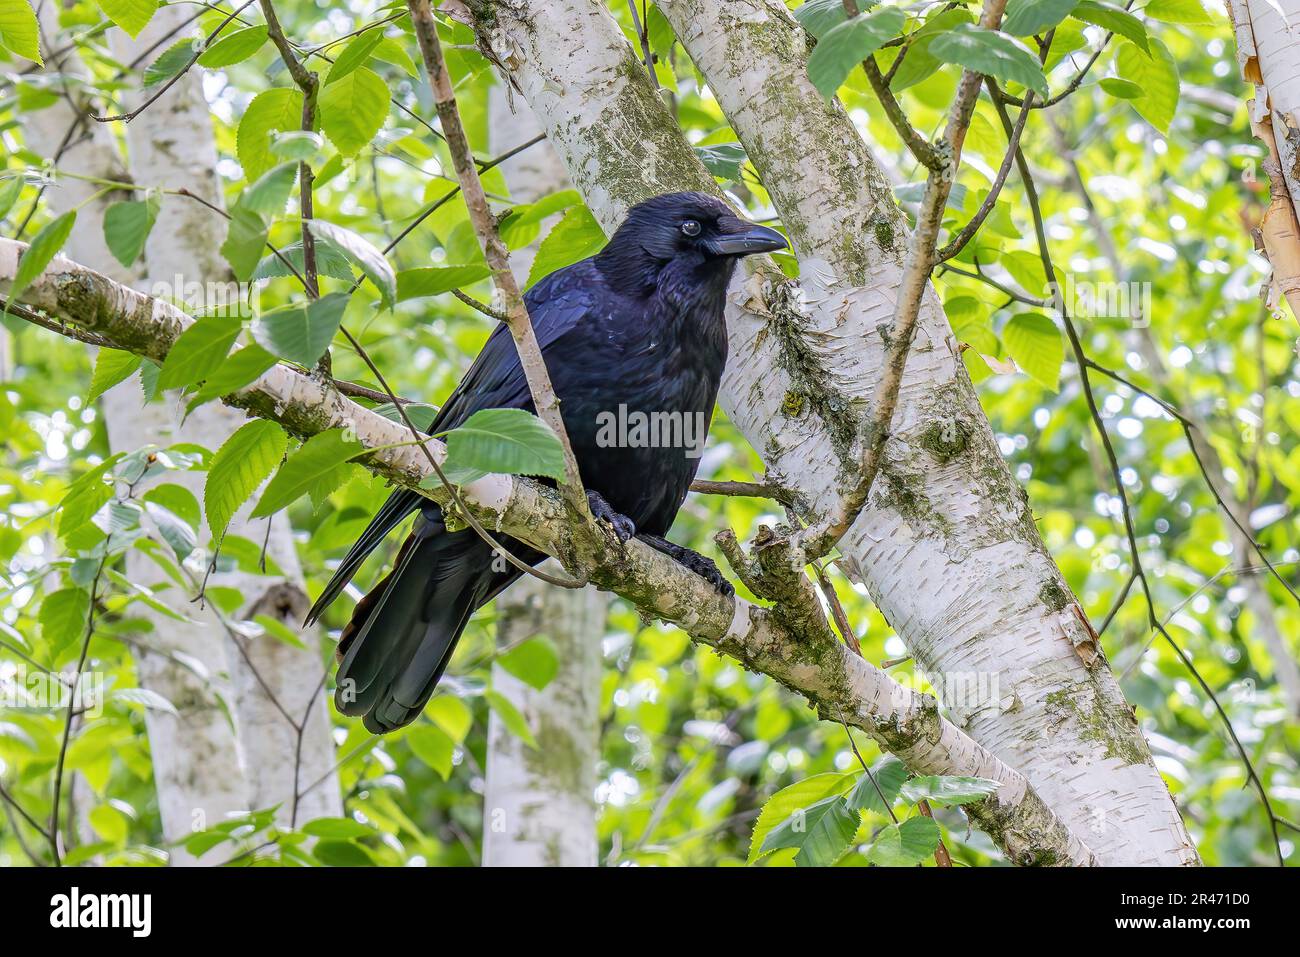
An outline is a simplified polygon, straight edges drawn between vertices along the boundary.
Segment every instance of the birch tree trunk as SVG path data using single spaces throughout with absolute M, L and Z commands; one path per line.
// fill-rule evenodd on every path
M 1253 85 L 1255 96 L 1247 101 L 1252 130 L 1268 146 L 1271 156 L 1263 168 L 1269 179 L 1272 201 L 1257 230 L 1257 247 L 1262 245 L 1273 268 L 1268 304 L 1275 307 L 1279 294 L 1288 300 L 1294 317 L 1300 320 L 1300 221 L 1296 218 L 1300 203 L 1300 67 L 1300 38 L 1295 31 L 1300 22 L 1300 0 L 1225 0 L 1237 43 L 1237 58 L 1245 81 Z
M 883 465 L 870 501 L 840 546 L 844 571 L 864 585 L 939 691 L 953 720 L 977 741 L 1027 776 L 1054 811 L 1107 864 L 1197 864 L 1196 851 L 1086 618 L 1043 545 L 1023 491 L 1006 469 L 935 294 L 926 295 Z M 907 245 L 906 224 L 872 155 L 839 103 L 826 103 L 807 80 L 805 35 L 778 0 L 672 0 L 661 5 L 762 175 L 786 226 L 801 264 L 801 290 L 760 266 L 733 286 L 728 317 L 731 353 L 720 402 L 766 461 L 770 478 L 795 490 L 803 516 L 825 516 L 853 483 L 859 434 L 869 415 Z M 717 188 L 686 143 L 616 24 L 595 0 L 473 0 L 478 32 L 528 99 L 593 211 L 608 230 L 630 204 L 658 192 Z M 949 694 L 973 682 L 983 694 Z
M 596 866 L 597 848 L 594 795 L 599 742 L 599 708 L 601 685 L 601 646 L 610 596 L 590 586 L 577 590 L 555 588 L 527 575 L 497 599 L 497 649 L 508 649 L 536 635 L 547 635 L 558 653 L 559 669 L 552 681 L 539 692 L 494 664 L 491 685 L 515 705 L 536 732 L 542 750 L 534 750 L 507 729 L 494 711 L 489 720 L 482 865 L 487 866 Z M 554 150 L 545 142 L 506 161 L 502 168 L 513 198 L 529 203 L 568 185 L 565 170 Z M 540 132 L 528 106 L 517 96 L 512 106 L 502 87 L 493 87 L 489 102 L 492 150 L 499 154 L 521 144 Z M 511 266 L 521 281 L 528 275 L 536 245 L 512 253 Z

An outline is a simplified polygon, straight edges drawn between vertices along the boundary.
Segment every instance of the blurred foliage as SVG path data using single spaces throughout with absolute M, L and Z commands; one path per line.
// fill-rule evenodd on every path
M 1152 39 L 1147 52 L 1075 17 L 1059 22 L 1046 65 L 1051 91 L 1062 91 L 1100 48 L 1100 55 L 1070 97 L 1031 118 L 1022 141 L 1041 194 L 1055 265 L 1070 283 L 1136 283 L 1149 292 L 1144 333 L 1127 316 L 1078 318 L 1088 355 L 1207 421 L 1226 472 L 1213 478 L 1247 504 L 1262 548 L 1296 582 L 1300 457 L 1300 382 L 1294 318 L 1271 315 L 1259 301 L 1266 270 L 1247 232 L 1268 200 L 1262 146 L 1250 137 L 1229 26 L 1220 10 L 1156 0 L 1134 13 Z M 21 700 L 30 677 L 75 666 L 91 593 L 96 601 L 87 668 L 102 674 L 110 693 L 102 714 L 78 722 L 66 763 L 90 788 L 70 862 L 159 864 L 165 860 L 142 710 L 169 705 L 139 692 L 130 652 L 149 626 L 137 616 L 143 603 L 184 613 L 213 543 L 194 536 L 198 505 L 173 492 L 151 512 L 130 491 L 140 472 L 209 467 L 212 449 L 112 460 L 91 390 L 92 361 L 85 347 L 7 316 L 0 404 L 0 682 L 0 783 L 41 822 L 48 820 L 65 713 Z M 857 790 L 859 765 L 843 727 L 821 721 L 786 691 L 616 601 L 606 628 L 598 791 L 601 860 L 609 864 L 745 864 L 762 807 L 778 791 L 790 808 Z M 200 60 L 229 206 L 252 209 L 248 228 L 284 249 L 300 238 L 274 181 L 258 202 L 250 182 L 288 159 L 307 158 L 316 167 L 315 215 L 382 248 L 452 187 L 449 158 L 424 119 L 434 114 L 402 3 L 277 1 L 288 34 L 346 89 L 322 100 L 324 139 L 279 135 L 271 106 L 290 96 L 288 75 L 250 5 Z M 1156 610 L 1226 709 L 1280 815 L 1300 820 L 1300 729 L 1287 711 L 1232 567 L 1255 560 L 1232 552 L 1228 527 L 1177 424 L 1154 402 L 1101 377 L 1097 395 L 1117 450 Z M 191 838 L 195 850 L 226 844 L 235 863 L 472 864 L 479 859 L 494 620 L 491 606 L 473 618 L 431 711 L 416 725 L 380 740 L 336 718 L 340 781 L 349 817 L 277 832 L 268 809 Z M 1102 622 L 1132 573 L 1117 497 L 1056 321 L 984 281 L 946 270 L 936 281 L 1010 468 L 1027 489 L 1044 541 L 1095 622 Z M 1168 644 L 1152 636 L 1141 592 L 1135 586 L 1104 635 L 1104 646 L 1207 864 L 1269 864 L 1274 858 L 1272 830 L 1212 704 Z M 445 293 L 454 282 L 483 300 L 491 294 L 463 204 L 445 202 L 387 256 L 398 277 L 395 307 L 380 309 L 381 283 L 365 282 L 346 306 L 346 320 L 401 394 L 434 403 L 446 397 L 490 331 L 491 321 Z M 757 219 L 775 219 L 761 182 L 661 14 L 651 5 L 643 13 L 657 77 L 685 132 L 735 201 Z M 49 222 L 38 188 L 50 165 L 23 145 L 24 118 L 56 101 L 55 86 L 14 54 L 0 92 L 6 235 L 30 237 Z M 384 492 L 360 467 L 348 464 L 289 507 L 310 592 L 318 592 Z M 1031 220 L 1014 170 L 992 216 L 953 265 L 1034 298 L 1044 294 Z M 149 73 L 114 61 L 98 5 L 78 0 L 60 14 L 92 76 L 81 88 L 110 113 L 115 92 L 163 82 L 192 58 L 163 45 Z M 960 72 L 918 38 L 894 81 L 913 124 L 928 137 L 940 130 Z M 444 17 L 440 24 L 467 129 L 481 158 L 489 159 L 487 92 L 498 79 L 465 26 Z M 924 179 L 851 61 L 838 94 L 878 151 L 909 211 Z M 998 116 L 980 100 L 949 209 L 951 227 L 968 221 L 1007 150 Z M 672 536 L 714 556 L 712 533 L 726 525 L 742 534 L 781 517 L 759 499 L 691 497 Z M 871 661 L 907 654 L 867 596 L 836 574 L 835 587 Z M 745 480 L 762 471 L 759 459 L 719 412 L 701 476 Z M 906 839 L 878 840 L 890 817 L 866 800 L 850 863 L 905 863 Z M 540 212 L 563 212 L 572 236 L 543 248 L 549 270 L 590 251 L 590 218 L 570 193 Z M 1000 854 L 952 808 L 934 808 L 957 864 L 998 863 Z M 0 820 L 0 864 L 47 857 L 41 838 L 6 806 Z M 114 254 L 132 259 L 153 204 L 189 201 L 152 193 L 116 216 Z M 150 593 L 116 571 L 126 548 L 146 549 L 167 572 L 170 586 Z M 957 33 L 968 11 L 915 4 L 904 32 Z M 1300 608 L 1275 580 L 1265 583 L 1292 653 L 1300 652 Z M 514 249 L 538 240 L 544 217 L 522 209 L 505 223 Z M 335 339 L 334 375 L 374 386 L 360 358 Z M 299 300 L 295 280 L 282 274 L 261 291 L 262 311 Z M 1168 391 L 1156 385 L 1136 342 L 1145 334 L 1171 372 Z M 227 539 L 223 560 L 256 570 L 259 544 Z M 347 249 L 321 270 L 323 292 L 346 291 Z M 483 175 L 493 201 L 507 209 L 510 193 L 499 166 Z M 229 11 L 196 5 L 195 36 L 208 34 Z M 765 863 L 790 863 L 797 850 L 773 838 Z M 358 576 L 371 582 L 392 557 L 393 541 Z M 1097 215 L 1095 223 L 1071 176 L 1072 154 Z M 98 392 L 119 372 L 141 387 L 141 372 L 102 368 Z M 610 7 L 640 50 L 626 3 Z M 144 365 L 142 400 L 156 388 L 158 369 Z M 227 252 L 249 272 L 259 258 L 233 246 Z M 230 612 L 239 597 L 209 591 L 207 598 Z M 342 602 L 325 619 L 336 630 L 350 611 Z M 856 742 L 868 764 L 883 759 L 865 738 Z M 68 520 L 75 482 L 85 516 Z M 980 56 L 952 40 L 944 56 Z M 1283 854 L 1294 858 L 1294 834 L 1282 830 Z M 1113 245 L 1125 273 L 1116 276 L 1107 255 Z M 917 832 L 912 805 L 895 810 Z M 551 667 L 542 653 L 519 670 Z

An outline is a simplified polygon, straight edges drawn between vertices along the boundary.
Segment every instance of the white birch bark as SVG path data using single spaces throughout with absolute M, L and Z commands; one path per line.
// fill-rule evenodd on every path
M 330 724 L 324 693 L 325 668 L 316 628 L 301 631 L 302 649 L 267 636 L 252 639 L 218 630 L 216 621 L 207 622 L 208 640 L 221 642 L 231 680 L 236 727 L 251 808 L 280 805 L 276 819 L 287 825 L 341 813 Z M 201 83 L 202 71 L 193 71 L 127 125 L 124 129 L 131 175 L 135 182 L 152 187 L 184 188 L 219 207 L 224 206 L 211 119 Z M 224 219 L 193 200 L 167 196 L 144 252 L 150 285 L 162 284 L 178 299 L 188 283 L 229 283 L 234 280 L 219 250 L 227 228 Z M 296 632 L 309 605 L 288 519 L 283 512 L 266 521 L 249 522 L 246 509 L 234 518 L 226 534 L 267 543 L 267 553 L 284 575 L 270 578 L 236 571 L 213 575 L 211 584 L 236 588 L 246 599 L 238 614 L 244 620 L 265 613 Z M 174 442 L 193 442 L 215 451 L 244 421 L 242 414 L 211 402 L 181 422 L 182 405 L 171 408 Z M 121 30 L 111 31 L 114 54 L 128 63 L 191 16 L 186 6 L 163 6 L 134 41 Z M 301 796 L 298 790 L 324 776 L 328 779 Z M 128 112 L 143 95 L 123 103 Z M 194 476 L 195 492 L 201 492 L 201 476 Z M 134 438 L 152 441 L 136 428 Z
M 927 293 L 882 468 L 868 506 L 840 545 L 844 570 L 863 583 L 927 674 L 948 686 L 972 678 L 995 692 L 949 710 L 971 737 L 1026 774 L 1059 816 L 1094 849 L 1103 864 L 1196 864 L 1197 855 L 1130 710 L 1073 597 L 1041 542 L 1023 491 L 1006 470 L 936 297 Z M 906 248 L 905 225 L 871 153 L 838 103 L 827 105 L 806 78 L 806 40 L 782 3 L 740 0 L 723 4 L 703 1 L 661 4 L 759 169 L 790 234 L 802 268 L 802 291 L 760 275 L 737 279 L 728 316 L 732 352 L 720 402 L 766 461 L 772 479 L 796 489 L 805 515 L 824 516 L 851 483 L 857 436 L 869 411 Z M 529 100 L 596 216 L 609 229 L 637 199 L 676 189 L 716 189 L 661 104 L 616 24 L 594 0 L 471 2 L 482 37 Z
M 520 710 L 537 736 L 541 750 L 532 749 L 508 729 L 494 711 L 489 718 L 482 861 L 484 866 L 596 866 L 597 852 L 594 793 L 599 742 L 599 708 L 601 684 L 601 646 L 610 596 L 590 586 L 577 590 L 557 588 L 526 576 L 497 599 L 497 649 L 508 649 L 535 635 L 546 635 L 556 647 L 560 668 L 548 686 L 538 691 L 494 664 L 491 685 Z M 504 162 L 503 172 L 513 199 L 530 203 L 568 185 L 563 165 L 549 144 L 542 143 Z M 500 154 L 532 138 L 540 131 L 526 103 L 516 96 L 512 105 L 500 86 L 492 88 L 489 103 L 492 152 Z M 511 254 L 511 266 L 522 285 L 537 250 L 535 244 Z

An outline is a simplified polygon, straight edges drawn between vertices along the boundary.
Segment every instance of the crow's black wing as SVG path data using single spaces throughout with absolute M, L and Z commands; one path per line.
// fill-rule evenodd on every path
M 503 322 L 494 329 L 480 353 L 441 408 L 429 428 L 429 434 L 448 431 L 461 425 L 477 411 L 494 408 L 520 408 L 534 411 L 531 396 L 513 338 Z M 607 290 L 603 276 L 589 259 L 553 273 L 536 284 L 524 298 L 542 352 L 550 363 L 565 354 L 562 346 L 549 355 L 555 345 L 579 327 L 585 318 L 606 301 Z M 428 500 L 408 489 L 395 490 L 347 554 L 309 612 L 305 621 L 312 624 L 344 589 L 371 552 L 412 513 Z

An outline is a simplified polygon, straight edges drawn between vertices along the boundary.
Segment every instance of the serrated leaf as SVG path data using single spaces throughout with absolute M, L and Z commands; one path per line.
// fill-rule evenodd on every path
M 11 0 L 0 6 L 0 44 L 17 55 L 43 65 L 43 61 L 39 49 L 39 29 L 34 10 L 27 0 Z
M 155 223 L 159 207 L 158 200 L 120 201 L 107 207 L 103 219 L 103 231 L 106 244 L 113 255 L 123 266 L 130 267 L 139 257 L 143 251 L 148 237 Z
M 154 501 L 146 501 L 145 510 L 157 527 L 164 540 L 172 550 L 178 561 L 183 562 L 193 551 L 197 544 L 197 533 L 190 524 L 166 507 Z
M 925 800 L 940 806 L 954 806 L 981 800 L 998 791 L 1001 786 L 997 781 L 981 777 L 965 776 L 932 775 L 913 779 L 902 785 L 901 794 L 910 804 Z
M 235 31 L 220 38 L 203 52 L 197 63 L 206 68 L 217 69 L 233 65 L 248 59 L 256 53 L 268 39 L 268 29 L 266 25 L 256 25 Z
M 343 429 L 331 429 L 312 436 L 295 452 L 290 455 L 267 486 L 250 517 L 257 518 L 273 514 L 286 507 L 302 495 L 327 471 L 355 457 L 364 451 L 364 447 L 353 438 L 348 438 Z
M 879 833 L 867 853 L 867 861 L 880 866 L 915 866 L 934 853 L 940 836 L 939 827 L 932 819 L 919 815 L 899 824 L 890 824 Z
M 102 348 L 97 353 L 90 386 L 86 398 L 87 405 L 92 403 L 111 388 L 130 377 L 140 366 L 142 361 L 141 357 L 121 350 Z
M 538 635 L 523 642 L 496 658 L 496 663 L 507 672 L 537 690 L 543 689 L 553 680 L 559 669 L 559 654 L 554 642 L 548 636 Z
M 1058 390 L 1061 365 L 1064 360 L 1065 350 L 1063 338 L 1054 321 L 1047 316 L 1035 312 L 1014 315 L 1008 322 L 1002 333 L 1002 340 L 1019 367 L 1032 379 L 1054 392 Z
M 849 806 L 855 809 L 887 815 L 898 796 L 901 788 L 909 773 L 905 765 L 895 757 L 887 756 L 873 765 L 871 777 L 864 772 L 859 776 L 856 783 L 847 796 Z M 884 801 L 880 800 L 883 792 Z
M 1129 101 L 1139 114 L 1160 131 L 1167 132 L 1176 111 L 1180 93 L 1180 82 L 1177 64 L 1167 47 L 1159 39 L 1151 37 L 1148 44 L 1149 56 L 1129 41 L 1122 44 L 1116 55 L 1116 70 L 1120 77 L 1135 84 L 1143 91 L 1143 95 Z
M 364 847 L 352 842 L 329 840 L 321 840 L 312 850 L 312 856 L 322 864 L 333 867 L 353 867 L 375 866 L 375 861 Z
M 1072 16 L 1080 21 L 1094 25 L 1116 34 L 1134 43 L 1146 53 L 1149 49 L 1147 29 L 1141 20 L 1121 7 L 1098 0 L 1081 0 L 1072 11 Z
M 275 88 L 261 92 L 251 101 L 239 123 L 237 134 L 237 156 L 247 178 L 252 181 L 276 164 L 270 150 L 271 139 L 274 132 L 298 129 L 302 124 L 302 96 L 298 90 L 285 88 Z
M 59 504 L 58 536 L 65 538 L 90 521 L 94 516 L 113 496 L 113 484 L 103 481 L 111 469 L 123 456 L 117 453 L 83 474 L 72 484 Z
M 239 197 L 238 205 L 258 215 L 265 224 L 284 214 L 286 204 L 297 177 L 297 164 L 290 162 L 274 166 L 249 185 Z
M 268 227 L 256 213 L 237 204 L 232 211 L 226 237 L 220 251 L 230 265 L 235 278 L 242 282 L 247 282 L 258 267 L 268 236 Z
M 794 17 L 808 33 L 819 40 L 837 25 L 845 21 L 847 15 L 842 0 L 808 0 L 793 11 Z M 860 5 L 860 11 L 875 4 L 874 3 L 864 3 Z
M 1003 82 L 1013 81 L 1022 84 L 1045 98 L 1048 92 L 1047 82 L 1038 59 L 1023 43 L 1003 33 L 967 23 L 959 23 L 950 30 L 936 37 L 929 45 L 929 52 L 944 62 L 954 63 L 972 71 L 991 76 Z
M 202 520 L 201 506 L 193 493 L 185 486 L 170 482 L 156 485 L 148 489 L 143 496 L 145 502 L 161 505 L 193 527 L 198 528 Z
M 372 53 L 375 58 L 396 66 L 412 77 L 418 76 L 418 71 L 414 62 L 403 46 L 395 39 L 391 37 L 383 37 Z
M 63 247 L 76 221 L 76 210 L 70 210 L 45 225 L 32 240 L 31 244 L 22 254 L 7 298 L 8 302 L 18 302 L 21 295 L 33 281 L 41 275 L 54 257 Z
M 563 480 L 565 469 L 563 449 L 558 438 L 541 419 L 521 409 L 487 409 L 474 413 L 463 425 L 446 434 L 447 450 L 447 468 L 458 470 L 540 476 Z
M 347 818 L 333 818 L 327 817 L 315 819 L 306 823 L 302 828 L 303 833 L 317 837 L 330 839 L 343 840 L 372 836 L 376 833 L 373 829 L 357 821 Z
M 287 436 L 276 423 L 258 420 L 247 423 L 232 435 L 213 456 L 204 491 L 205 512 L 213 539 L 221 538 L 235 513 L 271 473 L 280 461 L 287 445 Z
M 380 77 L 369 69 L 359 67 L 326 85 L 319 94 L 318 103 L 323 131 L 344 157 L 352 157 L 369 144 L 384 124 L 389 108 L 388 87 Z
M 351 230 L 320 219 L 308 220 L 312 233 L 319 239 L 329 244 L 357 265 L 379 290 L 385 303 L 392 304 L 396 295 L 396 275 L 382 252 L 367 240 Z
M 157 386 L 164 391 L 193 385 L 215 371 L 224 361 L 242 328 L 240 320 L 234 316 L 214 315 L 201 318 L 185 330 L 172 346 L 163 363 Z
M 743 147 L 740 143 L 722 143 L 694 147 L 695 152 L 711 175 L 720 179 L 735 180 L 741 178 L 741 169 L 748 158 Z
M 177 711 L 173 704 L 163 696 L 147 688 L 140 687 L 120 689 L 110 692 L 109 699 L 142 706 L 152 710 L 160 711 L 176 716 Z
M 152 19 L 158 8 L 158 0 L 97 0 L 98 4 L 108 18 L 134 39 Z
M 6 217 L 17 201 L 25 185 L 25 178 L 21 175 L 13 175 L 3 181 L 3 185 L 0 188 L 0 218 Z
M 207 377 L 201 388 L 197 390 L 187 405 L 187 413 L 204 403 L 236 392 L 253 382 L 277 363 L 277 357 L 256 344 L 251 344 L 226 357 L 219 367 Z
M 349 41 L 335 59 L 325 80 L 327 86 L 345 77 L 365 64 L 383 37 L 382 27 L 365 31 Z
M 1100 86 L 1105 92 L 1114 97 L 1121 99 L 1135 99 L 1144 95 L 1142 88 L 1133 82 L 1115 77 L 1110 77 L 1101 79 Z
M 843 795 L 834 794 L 805 807 L 797 809 L 784 821 L 768 833 L 760 849 L 760 855 L 784 848 L 799 848 L 794 860 L 797 866 L 829 866 L 839 859 L 849 847 L 861 821 L 860 812 L 849 807 Z
M 1002 31 L 1013 36 L 1029 36 L 1040 34 L 1057 25 L 1068 16 L 1078 0 L 1009 0 L 1001 27 Z
M 1169 23 L 1192 25 L 1213 26 L 1220 22 L 1208 12 L 1199 0 L 1151 0 L 1141 11 L 1149 18 Z
M 354 276 L 348 258 L 332 246 L 325 244 L 316 244 L 316 263 L 318 275 L 352 282 Z M 280 258 L 273 253 L 264 257 L 259 263 L 252 277 L 255 280 L 290 276 L 291 272 Z M 300 274 L 305 270 L 303 250 L 301 240 L 280 249 L 280 253 L 287 259 Z
M 438 412 L 438 407 L 424 403 L 416 403 L 412 402 L 405 405 L 406 416 L 418 430 L 427 432 Z M 392 403 L 385 403 L 370 410 L 394 422 L 404 424 L 403 417 Z
M 41 603 L 38 616 L 43 639 L 52 649 L 53 657 L 57 658 L 63 650 L 85 634 L 90 610 L 90 597 L 88 592 L 80 588 L 71 587 L 56 591 L 46 596 Z
M 905 13 L 897 7 L 887 7 L 868 14 L 850 18 L 832 28 L 821 37 L 808 59 L 808 74 L 813 84 L 825 98 L 830 99 L 847 78 L 850 72 L 885 43 L 899 34 L 905 20 Z
M 406 738 L 413 752 L 445 781 L 449 778 L 452 768 L 452 761 L 455 745 L 451 738 L 439 728 L 428 724 L 417 724 L 408 731 Z
M 195 58 L 195 40 L 184 39 L 170 46 L 145 69 L 143 76 L 143 86 L 147 89 L 170 79 L 192 64 Z
M 765 853 L 761 849 L 769 833 L 788 819 L 797 810 L 808 806 L 828 796 L 841 794 L 852 782 L 852 777 L 836 772 L 826 772 L 807 777 L 776 792 L 765 802 L 752 832 L 748 860 L 751 865 Z
M 540 244 L 529 274 L 528 283 L 529 287 L 550 273 L 592 255 L 604 246 L 605 235 L 595 217 L 585 205 L 577 205 L 570 208 Z
M 340 324 L 350 298 L 349 293 L 334 293 L 311 302 L 289 305 L 265 313 L 252 324 L 253 337 L 267 351 L 308 368 L 312 368 L 328 348 Z
M 492 711 L 496 714 L 511 733 L 522 740 L 531 749 L 536 750 L 538 746 L 536 739 L 526 720 L 523 715 L 510 700 L 494 690 L 490 689 L 484 692 L 484 696 Z
M 411 299 L 437 295 L 481 281 L 491 274 L 486 264 L 472 264 L 437 267 L 426 267 L 404 270 L 396 273 L 396 301 L 400 302 Z

